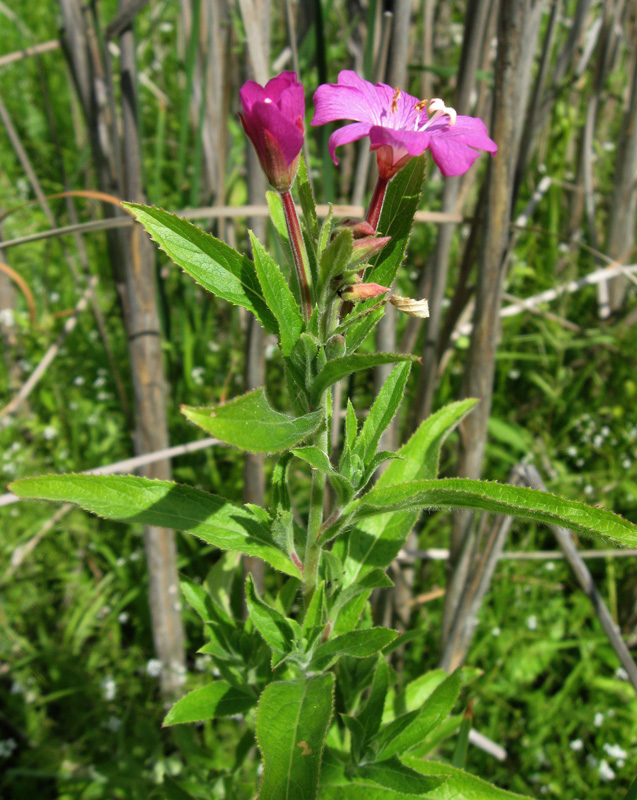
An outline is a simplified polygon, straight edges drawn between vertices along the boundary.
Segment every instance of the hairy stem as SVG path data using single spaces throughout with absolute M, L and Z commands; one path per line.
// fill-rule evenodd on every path
M 376 233 L 379 221 L 387 189 L 390 180 L 379 176 L 367 211 L 366 220 L 373 228 Z
M 319 541 L 321 537 L 326 486 L 326 474 L 318 470 L 313 470 L 306 544 L 305 560 L 303 573 L 305 606 L 308 607 L 318 583 L 318 572 L 321 546 Z M 324 395 L 321 401 L 324 413 L 324 421 L 315 436 L 314 444 L 324 452 L 329 453 L 329 413 L 329 390 Z
M 311 286 L 311 274 L 309 261 L 298 217 L 292 196 L 289 190 L 281 193 L 289 238 L 292 250 L 296 275 L 301 295 L 301 302 L 305 321 L 308 322 L 311 316 L 313 308 Z

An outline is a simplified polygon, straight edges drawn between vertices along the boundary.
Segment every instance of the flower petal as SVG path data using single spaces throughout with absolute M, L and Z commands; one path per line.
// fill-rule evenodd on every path
M 303 141 L 303 132 L 297 125 L 282 113 L 274 103 L 256 102 L 252 109 L 252 117 L 253 129 L 266 130 L 277 142 L 288 165 L 292 163 L 302 149 Z
M 370 127 L 369 123 L 363 122 L 354 122 L 339 129 L 330 135 L 329 144 L 329 152 L 335 164 L 338 165 L 338 161 L 335 154 L 336 147 L 347 144 L 360 139 L 369 134 Z
M 373 126 L 370 130 L 370 150 L 376 150 L 383 146 L 389 146 L 395 151 L 394 156 L 394 162 L 406 155 L 415 156 L 422 154 L 427 148 L 431 139 L 429 131 L 424 132 L 397 130 L 380 126 Z
M 434 123 L 428 131 L 431 135 L 430 146 L 433 159 L 444 177 L 448 177 L 463 174 L 468 170 L 477 158 L 482 150 L 492 153 L 497 152 L 497 145 L 488 136 L 486 127 L 481 119 L 463 116 L 459 116 L 453 127 L 442 121 Z
M 314 95 L 315 114 L 311 124 L 315 126 L 338 120 L 352 120 L 372 124 L 379 121 L 373 109 L 360 91 L 353 87 L 324 84 L 319 86 Z
M 240 98 L 243 110 L 246 114 L 250 114 L 253 104 L 264 99 L 264 88 L 255 81 L 250 80 L 243 84 L 240 90 Z

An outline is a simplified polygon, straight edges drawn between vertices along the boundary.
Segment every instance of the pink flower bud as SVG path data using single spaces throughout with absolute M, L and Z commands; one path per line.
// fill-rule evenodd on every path
M 379 237 L 371 235 L 359 239 L 355 239 L 353 243 L 353 255 L 351 263 L 352 266 L 369 261 L 372 257 L 380 252 L 390 241 L 392 237 Z
M 387 287 L 384 287 L 376 283 L 356 283 L 345 288 L 339 292 L 342 299 L 351 302 L 360 302 L 369 299 L 375 298 L 391 290 Z
M 352 232 L 354 240 L 357 240 L 368 236 L 372 236 L 376 233 L 374 229 L 367 221 L 353 218 L 346 218 L 339 224 L 339 228 L 342 227 L 350 229 Z
M 244 130 L 254 146 L 263 169 L 270 183 L 277 191 L 282 192 L 289 190 L 295 178 L 303 143 L 305 106 L 303 85 L 297 80 L 295 72 L 283 72 L 278 76 L 272 79 L 263 87 L 253 81 L 246 82 L 240 90 L 242 111 L 239 115 Z

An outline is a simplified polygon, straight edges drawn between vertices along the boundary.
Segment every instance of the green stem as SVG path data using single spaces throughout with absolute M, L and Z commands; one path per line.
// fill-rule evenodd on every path
M 311 272 L 307 253 L 295 205 L 291 194 L 289 190 L 281 193 L 289 239 L 292 250 L 295 270 L 301 296 L 301 302 L 305 321 L 309 322 L 313 310 L 311 286 Z
M 322 529 L 326 484 L 326 474 L 319 470 L 313 470 L 305 556 L 305 560 L 303 572 L 305 608 L 308 607 L 318 583 L 318 572 L 321 546 L 320 541 Z M 315 435 L 314 444 L 326 453 L 328 452 L 328 442 L 329 420 L 328 416 L 329 402 L 329 390 L 323 396 L 321 403 L 324 413 L 324 421 L 319 430 Z

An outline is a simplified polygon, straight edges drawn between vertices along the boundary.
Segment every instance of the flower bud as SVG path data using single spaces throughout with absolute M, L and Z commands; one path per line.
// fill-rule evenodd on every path
M 375 235 L 375 230 L 367 221 L 353 218 L 346 218 L 338 226 L 351 229 L 354 240 L 360 239 L 364 237 Z
M 340 296 L 343 300 L 351 302 L 359 302 L 377 297 L 391 290 L 387 287 L 383 287 L 376 283 L 355 283 L 339 291 Z
M 391 240 L 390 236 L 382 237 L 374 236 L 370 235 L 365 237 L 353 240 L 353 256 L 350 265 L 353 266 L 369 261 L 372 257 L 380 252 Z
M 327 342 L 325 346 L 325 354 L 329 360 L 344 356 L 346 353 L 346 341 L 344 336 L 339 334 L 334 334 Z
M 302 84 L 298 81 L 294 72 L 282 72 L 263 87 L 253 81 L 249 81 L 242 86 L 240 93 L 242 111 L 239 115 L 244 130 L 254 146 L 263 169 L 271 185 L 279 192 L 288 191 L 294 181 L 298 167 L 301 149 L 303 144 L 305 104 Z

